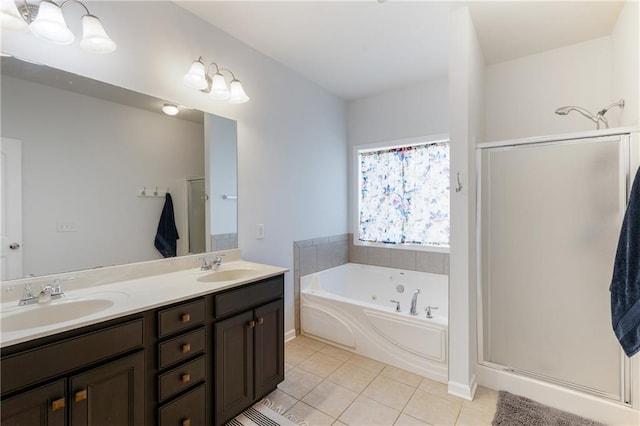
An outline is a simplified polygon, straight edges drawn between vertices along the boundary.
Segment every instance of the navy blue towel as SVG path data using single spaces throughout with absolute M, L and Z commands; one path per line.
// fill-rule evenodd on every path
M 166 193 L 165 202 L 161 215 L 156 234 L 154 244 L 157 250 L 166 258 L 176 256 L 177 240 L 179 237 L 175 223 L 174 212 L 171 194 Z
M 640 168 L 635 177 L 620 234 L 615 261 L 612 282 L 610 287 L 611 297 L 611 303 L 612 323 L 615 334 L 627 356 L 631 357 L 640 350 Z

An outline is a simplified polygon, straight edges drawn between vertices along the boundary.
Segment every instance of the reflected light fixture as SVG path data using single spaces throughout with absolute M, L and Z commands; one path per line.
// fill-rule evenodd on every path
M 163 105 L 162 110 L 166 115 L 173 116 L 177 115 L 179 112 L 179 108 L 177 105 L 171 104 L 167 104 L 167 103 Z
M 246 102 L 250 99 L 245 92 L 239 80 L 237 80 L 233 72 L 226 68 L 219 68 L 217 64 L 213 62 L 206 67 L 201 56 L 199 59 L 193 62 L 189 70 L 183 77 L 183 82 L 191 88 L 207 93 L 214 99 L 219 100 L 226 100 L 231 104 L 241 104 Z M 228 86 L 222 71 L 227 72 L 231 75 L 231 80 Z M 216 71 L 211 75 L 213 68 Z
M 90 13 L 87 7 L 81 2 L 77 0 L 65 0 L 60 5 L 50 0 L 43 0 L 36 4 L 31 4 L 26 2 L 19 8 L 13 0 L 0 0 L 0 25 L 3 31 L 20 31 L 25 32 L 30 30 L 36 36 L 49 42 L 60 45 L 67 45 L 73 43 L 75 37 L 65 22 L 62 11 L 64 7 L 71 4 L 78 4 L 87 12 L 82 18 L 82 38 L 80 45 L 82 49 L 92 53 L 103 54 L 113 52 L 116 48 L 116 44 L 107 34 L 99 19 Z

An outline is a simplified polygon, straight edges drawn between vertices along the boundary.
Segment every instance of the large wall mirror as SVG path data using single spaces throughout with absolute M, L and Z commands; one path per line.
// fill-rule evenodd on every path
M 237 186 L 236 121 L 182 107 L 176 116 L 162 114 L 164 101 L 58 70 L 4 56 L 1 63 L 2 209 L 2 280 L 31 276 L 37 276 L 159 259 L 163 256 L 154 248 L 154 240 L 167 191 L 171 194 L 178 233 L 177 254 L 182 255 L 237 247 Z

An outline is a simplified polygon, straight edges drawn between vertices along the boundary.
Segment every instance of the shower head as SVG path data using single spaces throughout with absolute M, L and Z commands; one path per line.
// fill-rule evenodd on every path
M 625 105 L 625 101 L 626 100 L 622 99 L 620 101 L 613 103 L 604 108 L 600 111 L 599 110 L 598 115 L 603 116 L 612 108 L 618 106 L 616 107 L 621 107 L 619 108 L 624 109 Z
M 578 112 L 587 118 L 597 123 L 599 119 L 596 115 L 590 112 L 583 108 L 576 106 L 565 106 L 555 110 L 555 113 L 559 115 L 566 115 L 573 110 Z

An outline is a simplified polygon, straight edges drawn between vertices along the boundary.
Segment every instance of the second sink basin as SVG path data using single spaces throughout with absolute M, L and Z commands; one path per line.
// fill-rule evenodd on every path
M 88 299 L 84 300 L 62 300 L 62 301 L 36 305 L 30 309 L 27 308 L 16 313 L 2 317 L 1 328 L 2 332 L 13 332 L 21 330 L 30 329 L 67 321 L 86 316 L 108 309 L 114 305 L 114 301 L 106 299 Z
M 257 274 L 257 272 L 255 269 L 245 268 L 236 268 L 238 269 L 219 270 L 197 278 L 197 281 L 204 282 L 217 282 L 232 281 L 251 278 Z

